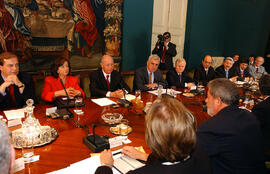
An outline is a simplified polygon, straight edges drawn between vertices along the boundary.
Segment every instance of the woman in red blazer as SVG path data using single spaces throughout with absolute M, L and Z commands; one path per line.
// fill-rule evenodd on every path
M 51 67 L 51 72 L 52 76 L 45 77 L 45 81 L 43 90 L 41 96 L 43 100 L 52 102 L 55 98 L 60 97 L 66 96 L 66 92 L 64 90 L 63 85 L 64 85 L 69 96 L 70 97 L 82 96 L 85 97 L 85 93 L 83 91 L 79 86 L 77 77 L 70 76 L 70 63 L 68 59 L 62 57 L 55 60 Z M 61 81 L 62 79 L 63 84 L 62 86 Z

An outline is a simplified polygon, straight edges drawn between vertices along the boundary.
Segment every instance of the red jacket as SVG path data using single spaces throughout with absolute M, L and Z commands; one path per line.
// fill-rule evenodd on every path
M 52 76 L 49 76 L 45 78 L 45 80 L 44 87 L 41 95 L 42 99 L 46 101 L 52 101 L 54 100 L 53 96 L 54 96 L 55 91 L 62 90 L 63 90 L 62 84 L 61 84 L 59 76 L 58 78 L 56 78 Z M 65 87 L 66 89 L 70 87 L 71 87 L 75 89 L 80 91 L 83 97 L 85 97 L 85 93 L 83 91 L 80 87 L 78 83 L 78 78 L 76 77 L 71 76 L 67 76 L 66 79 Z

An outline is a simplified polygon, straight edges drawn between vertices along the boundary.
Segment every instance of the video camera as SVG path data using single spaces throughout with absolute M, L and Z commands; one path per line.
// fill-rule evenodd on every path
M 165 42 L 163 41 L 169 38 L 170 37 L 166 36 L 165 37 L 161 34 L 160 33 L 157 37 L 160 42 Z

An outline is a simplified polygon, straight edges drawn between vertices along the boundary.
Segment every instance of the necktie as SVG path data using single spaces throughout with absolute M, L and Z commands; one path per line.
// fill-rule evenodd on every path
M 243 79 L 244 75 L 243 77 L 244 74 L 242 70 L 241 73 L 241 79 Z
M 181 74 L 179 74 L 179 77 L 180 83 L 181 85 L 182 78 Z
M 162 52 L 161 62 L 164 63 L 165 61 L 166 47 L 164 45 L 163 54 Z
M 110 90 L 110 84 L 109 79 L 109 75 L 106 75 L 106 79 L 108 87 L 108 90 Z
M 225 70 L 226 76 L 227 79 L 228 77 L 228 70 Z
M 208 73 L 208 69 L 205 69 L 206 75 L 207 77 Z
M 152 72 L 150 72 L 149 79 L 149 84 L 152 84 Z
M 256 67 L 256 73 L 258 73 L 258 67 Z
M 16 102 L 15 96 L 14 93 L 14 85 L 10 85 L 9 88 L 9 95 L 11 100 L 12 106 L 15 106 Z

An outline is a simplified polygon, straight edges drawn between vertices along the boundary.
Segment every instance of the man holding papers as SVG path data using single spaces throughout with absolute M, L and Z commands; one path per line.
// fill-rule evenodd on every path
M 124 96 L 123 91 L 126 90 L 130 93 L 130 89 L 128 86 L 124 81 L 122 78 L 120 73 L 114 70 L 114 62 L 112 57 L 108 55 L 104 55 L 101 59 L 101 64 L 100 62 L 101 67 L 90 75 L 90 86 L 91 96 L 94 97 L 110 97 L 121 98 Z
M 0 78 L 0 109 L 4 109 L 14 107 L 22 107 L 24 106 L 27 99 L 34 99 L 35 97 L 34 92 L 34 88 L 32 80 L 32 77 L 24 73 L 20 72 L 19 71 L 19 64 L 17 56 L 12 53 L 6 52 L 1 54 L 0 55 L 0 69 L 1 73 Z

